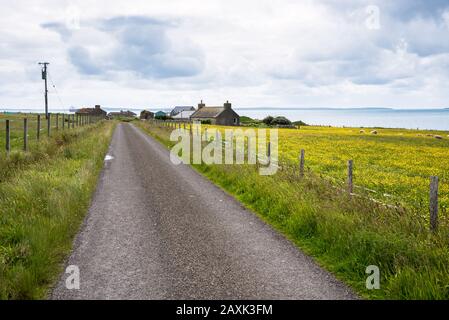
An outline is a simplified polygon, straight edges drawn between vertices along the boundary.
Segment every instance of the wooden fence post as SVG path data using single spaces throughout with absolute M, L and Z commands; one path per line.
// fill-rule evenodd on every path
M 37 140 L 41 139 L 40 138 L 41 120 L 40 122 L 41 119 L 41 116 L 39 115 L 37 115 Z
M 304 176 L 305 157 L 305 150 L 303 149 L 301 149 L 300 154 L 300 163 L 299 168 L 301 178 L 303 176 Z
M 353 160 L 349 160 L 348 163 L 348 191 L 351 195 L 353 192 Z
M 62 117 L 62 128 L 64 131 L 65 125 L 65 115 L 63 112 Z
M 10 120 L 6 120 L 6 151 L 9 155 L 10 149 Z
M 268 159 L 268 163 L 271 163 L 271 142 L 268 142 L 267 151 Z
M 75 116 L 73 113 L 72 118 L 72 129 L 76 128 L 75 127 Z
M 59 113 L 57 113 L 56 116 L 56 130 L 59 130 Z
M 24 145 L 23 147 L 25 152 L 28 151 L 28 123 L 27 118 L 24 118 Z
M 438 228 L 438 188 L 439 180 L 438 176 L 432 176 L 430 180 L 430 199 L 429 203 L 430 211 L 430 229 L 432 232 L 436 232 Z

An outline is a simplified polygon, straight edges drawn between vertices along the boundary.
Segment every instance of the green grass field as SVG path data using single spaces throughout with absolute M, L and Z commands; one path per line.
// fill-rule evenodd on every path
M 447 171 L 448 139 L 439 140 L 415 131 L 378 129 L 377 136 L 359 132 L 360 129 L 308 128 L 302 130 L 284 129 L 279 133 L 280 157 L 284 160 L 283 169 L 273 176 L 260 176 L 254 165 L 194 165 L 194 168 L 237 198 L 314 258 L 319 263 L 355 289 L 362 297 L 374 299 L 449 299 L 449 223 L 445 206 L 447 202 Z M 356 162 L 356 183 L 376 189 L 379 193 L 390 192 L 396 197 L 402 198 L 405 208 L 395 209 L 385 207 L 363 197 L 352 197 L 336 188 L 334 183 L 319 175 L 334 176 L 334 180 L 344 180 L 346 161 L 350 158 Z M 443 200 L 439 231 L 433 234 L 429 230 L 428 207 L 415 204 L 417 193 L 424 198 L 428 195 L 428 178 L 432 173 L 442 177 L 441 194 Z M 174 145 L 168 139 L 171 129 L 138 121 L 138 126 L 167 146 Z M 381 290 L 368 290 L 365 286 L 366 277 L 365 270 L 370 265 L 379 266 L 381 274 Z M 303 179 L 297 175 L 297 156 L 301 148 L 306 149 L 308 166 L 311 170 Z
M 41 299 L 46 297 L 49 288 L 55 281 L 62 270 L 61 264 L 70 251 L 73 239 L 87 211 L 108 146 L 115 123 L 104 121 L 95 124 L 65 131 L 54 132 L 51 138 L 42 138 L 39 144 L 31 144 L 29 152 L 25 153 L 14 147 L 9 157 L 0 151 L 0 299 Z
M 19 150 L 23 148 L 24 134 L 24 118 L 28 118 L 28 140 L 29 146 L 37 144 L 37 118 L 38 114 L 34 113 L 6 114 L 0 113 L 0 153 L 5 152 L 6 120 L 10 120 L 10 142 L 12 150 Z M 57 121 L 58 120 L 59 130 L 63 131 L 63 123 L 62 125 L 63 114 L 59 114 L 58 119 L 57 118 L 55 113 L 50 116 L 50 130 L 52 134 L 57 129 Z M 40 123 L 40 137 L 44 139 L 47 135 L 48 129 L 48 123 L 44 114 L 40 114 L 41 118 Z M 65 122 L 64 126 L 65 130 L 72 130 L 68 128 L 69 123 L 68 114 L 64 115 Z M 72 124 L 74 118 L 70 118 L 71 124 Z M 69 116 L 72 117 L 73 113 Z

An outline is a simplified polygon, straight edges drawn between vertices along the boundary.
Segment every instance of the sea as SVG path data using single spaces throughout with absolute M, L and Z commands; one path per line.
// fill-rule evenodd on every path
M 274 116 L 283 116 L 293 121 L 302 121 L 310 125 L 330 126 L 339 127 L 371 127 L 394 128 L 416 129 L 423 130 L 438 130 L 449 131 L 449 108 L 443 109 L 405 109 L 383 108 L 284 108 L 280 107 L 262 108 L 236 107 L 233 109 L 241 116 L 247 116 L 256 119 L 262 119 L 269 115 Z M 37 112 L 38 109 L 15 108 L 1 109 L 0 107 L 0 112 Z M 109 112 L 124 110 L 130 110 L 138 114 L 145 108 L 115 108 L 101 107 Z M 145 110 L 156 111 L 170 111 L 170 108 L 162 107 L 149 107 Z M 54 109 L 50 108 L 50 112 L 68 112 L 70 109 Z

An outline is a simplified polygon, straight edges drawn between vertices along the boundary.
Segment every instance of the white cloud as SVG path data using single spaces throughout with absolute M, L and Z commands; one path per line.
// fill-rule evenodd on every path
M 201 98 L 212 104 L 228 99 L 240 106 L 335 106 L 447 107 L 449 99 L 449 40 L 447 36 L 449 16 L 446 1 L 428 1 L 424 7 L 417 1 L 358 1 L 344 2 L 331 0 L 313 1 L 278 0 L 210 1 L 133 1 L 132 5 L 124 1 L 40 1 L 18 1 L 5 5 L 0 22 L 0 70 L 3 76 L 0 82 L 0 106 L 38 106 L 42 104 L 42 85 L 37 61 L 49 59 L 51 74 L 66 105 L 102 104 L 112 106 L 159 106 L 177 104 L 193 104 Z M 379 29 L 371 29 L 366 26 L 368 4 L 378 6 L 380 16 Z

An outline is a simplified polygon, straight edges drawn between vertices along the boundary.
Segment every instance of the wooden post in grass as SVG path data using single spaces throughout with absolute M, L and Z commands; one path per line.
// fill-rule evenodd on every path
M 62 117 L 62 128 L 64 131 L 65 125 L 65 115 L 63 112 Z
M 41 116 L 39 115 L 37 115 L 37 140 L 41 139 L 40 138 L 40 134 L 41 120 L 40 122 Z
M 301 178 L 303 176 L 304 176 L 305 157 L 305 150 L 303 149 L 301 149 L 300 153 L 300 157 L 299 170 Z
M 10 149 L 10 120 L 6 120 L 6 151 L 9 155 Z
M 52 114 L 48 113 L 47 122 L 47 136 L 50 137 L 51 131 L 51 115 Z
M 348 163 L 348 191 L 351 195 L 353 192 L 353 160 L 349 160 Z
M 208 129 L 206 128 L 204 129 L 205 135 L 205 140 L 208 141 Z
M 438 228 L 438 188 L 439 180 L 438 176 L 431 176 L 430 183 L 430 199 L 429 203 L 430 211 L 430 229 L 432 232 L 436 232 Z
M 72 115 L 72 128 L 75 128 L 75 115 Z
M 268 164 L 272 163 L 271 162 L 271 142 L 268 142 L 267 150 L 268 160 Z
M 27 118 L 24 118 L 24 135 L 23 139 L 24 141 L 24 145 L 23 147 L 25 152 L 28 151 L 28 123 Z
M 59 130 L 59 113 L 57 113 L 56 116 L 56 130 Z

